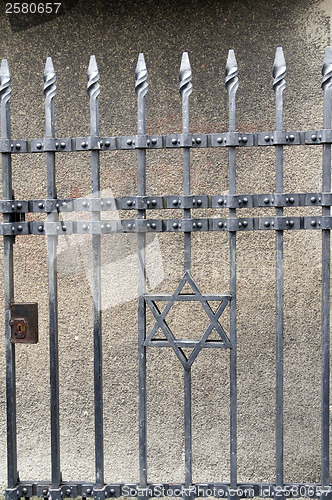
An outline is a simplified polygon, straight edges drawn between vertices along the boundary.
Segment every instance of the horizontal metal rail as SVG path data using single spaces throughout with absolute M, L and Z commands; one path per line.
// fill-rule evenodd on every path
M 319 193 L 291 193 L 273 194 L 273 193 L 233 195 L 222 194 L 218 195 L 187 195 L 151 196 L 133 196 L 98 198 L 39 199 L 33 200 L 0 200 L 0 213 L 48 213 L 53 211 L 70 212 L 83 212 L 104 211 L 109 212 L 117 210 L 140 210 L 179 209 L 188 208 L 193 209 L 216 208 L 220 209 L 225 208 L 252 208 L 314 206 L 320 207 L 325 206 L 332 206 L 332 193 Z
M 290 217 L 277 216 L 273 217 L 221 218 L 159 219 L 137 219 L 86 221 L 44 222 L 26 222 L 0 223 L 0 234 L 5 236 L 12 235 L 58 235 L 81 234 L 102 234 L 125 233 L 168 232 L 193 232 L 216 231 L 237 231 L 270 230 L 332 229 L 332 216 L 326 216 Z
M 76 138 L 41 138 L 28 140 L 4 139 L 0 140 L 0 153 L 23 153 L 64 152 L 98 150 L 103 151 L 147 149 L 178 148 L 205 148 L 236 147 L 269 146 L 283 145 L 287 146 L 300 145 L 319 145 L 332 143 L 332 129 L 321 129 L 323 130 L 299 131 L 271 131 L 255 133 L 245 132 L 235 132 L 204 134 L 183 133 L 162 135 L 147 135 L 143 134 L 127 136 L 105 137 L 92 136 Z
M 146 498 L 159 497 L 182 497 L 191 493 L 193 497 L 240 498 L 251 498 L 255 497 L 266 498 L 280 498 L 284 496 L 291 498 L 318 498 L 327 495 L 332 492 L 332 484 L 324 487 L 315 483 L 285 483 L 282 488 L 274 483 L 238 483 L 236 488 L 231 488 L 229 483 L 193 483 L 190 487 L 190 492 L 184 483 L 148 483 L 144 491 L 138 483 L 117 483 L 107 484 L 97 489 L 92 482 L 63 482 L 60 488 L 56 490 L 59 499 L 66 498 L 75 498 L 79 496 L 90 498 L 100 494 L 105 498 L 117 498 L 122 496 L 132 498 L 146 494 Z M 15 488 L 6 490 L 8 500 L 16 500 L 20 497 L 29 497 L 47 498 L 51 492 L 53 498 L 55 492 L 47 482 L 23 482 Z

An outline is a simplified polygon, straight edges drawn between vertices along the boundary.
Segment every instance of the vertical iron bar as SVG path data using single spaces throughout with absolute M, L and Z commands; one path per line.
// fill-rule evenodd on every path
M 330 230 L 324 229 L 322 232 L 322 288 L 321 333 L 322 337 L 321 342 L 321 442 L 321 482 L 322 486 L 328 486 L 330 478 L 329 469 L 329 449 L 330 431 L 329 427 L 330 413 L 329 404 L 330 406 L 330 255 Z M 324 91 L 323 116 L 323 125 L 324 129 L 331 129 L 331 101 L 332 79 L 332 51 L 330 46 L 326 48 L 322 71 L 322 87 Z M 323 159 L 322 188 L 323 192 L 331 192 L 331 144 L 323 144 Z M 330 207 L 322 207 L 322 216 L 330 216 Z
M 96 487 L 101 488 L 104 484 L 104 448 L 103 425 L 103 390 L 102 367 L 102 329 L 101 306 L 101 234 L 92 234 L 92 241 L 93 283 L 93 314 L 94 362 L 94 398 L 95 420 L 95 459 Z M 95 56 L 93 54 L 90 58 L 87 76 L 88 76 L 87 92 L 90 99 L 90 136 L 99 137 L 99 121 L 98 96 L 100 92 L 99 75 Z M 92 197 L 96 197 L 100 196 L 100 165 L 99 150 L 91 150 L 91 175 Z M 100 213 L 92 211 L 92 221 L 100 221 Z
M 5 313 L 5 335 L 6 357 L 6 389 L 7 411 L 7 454 L 8 476 L 8 487 L 10 488 L 15 486 L 18 480 L 17 461 L 17 441 L 16 418 L 16 384 L 15 361 L 15 344 L 11 344 L 11 328 L 10 324 L 11 316 L 11 303 L 14 299 L 13 256 L 13 250 L 14 236 L 4 236 L 4 291 Z M 11 78 L 7 62 L 4 58 L 1 63 L 0 72 L 1 84 L 0 88 L 1 106 L 1 139 L 10 139 L 11 135 L 10 112 L 11 84 Z M 3 199 L 13 200 L 11 153 L 2 153 L 2 179 Z M 12 215 L 8 214 L 3 214 L 3 222 L 11 222 Z
M 146 306 L 144 298 L 144 294 L 146 291 L 146 237 L 145 233 L 138 233 L 138 352 L 139 374 L 139 457 L 140 479 L 140 487 L 147 487 L 147 448 L 146 413 L 146 347 L 143 345 L 146 337 Z M 148 85 L 147 81 L 148 75 L 143 53 L 140 52 L 135 72 L 135 90 L 137 94 L 137 117 L 138 123 L 137 130 L 138 134 L 146 134 L 145 117 L 145 97 L 148 90 Z M 143 197 L 146 193 L 146 149 L 142 148 L 137 150 L 138 172 L 138 195 Z M 138 219 L 143 219 L 147 216 L 145 210 L 138 210 Z
M 231 296 L 230 307 L 230 340 L 231 344 L 230 355 L 230 484 L 231 488 L 237 488 L 237 351 L 236 344 L 237 340 L 236 309 L 236 232 L 232 230 L 229 234 L 230 264 L 230 292 Z M 234 52 L 234 50 L 230 50 L 228 56 L 226 67 L 225 85 L 229 96 L 229 132 L 236 132 L 236 94 L 238 87 L 238 68 Z M 229 195 L 236 195 L 236 147 L 229 147 Z M 236 218 L 236 209 L 229 209 L 229 218 Z
M 184 370 L 184 416 L 185 438 L 185 486 L 188 488 L 192 483 L 192 421 L 191 408 L 192 404 L 191 387 L 191 373 L 190 368 Z M 191 85 L 192 75 L 188 53 L 184 51 L 182 58 L 180 69 L 180 93 L 182 101 L 182 131 L 184 139 L 186 134 L 189 134 L 190 128 L 189 97 L 192 91 L 192 83 Z M 190 194 L 190 147 L 183 147 L 183 192 L 185 196 Z M 191 232 L 184 232 L 184 272 L 191 270 Z M 191 209 L 184 209 L 184 219 L 191 217 Z
M 60 436 L 59 413 L 59 364 L 58 341 L 58 303 L 57 280 L 57 236 L 47 236 L 48 260 L 49 288 L 49 329 L 50 363 L 51 433 L 52 488 L 58 488 L 61 482 L 60 459 Z M 56 87 L 55 83 L 56 79 L 52 60 L 49 56 L 46 61 L 44 76 L 45 112 L 45 137 L 55 137 L 54 110 L 54 99 L 56 92 Z M 52 199 L 57 199 L 55 177 L 55 152 L 46 152 L 47 182 L 47 198 Z M 47 220 L 51 222 L 56 220 L 57 214 L 48 213 Z
M 284 306 L 283 299 L 284 289 L 283 246 L 283 231 L 277 230 L 276 233 L 276 485 L 283 487 L 283 342 L 284 320 Z M 273 69 L 273 86 L 275 93 L 275 104 L 276 130 L 279 131 L 283 130 L 283 92 L 286 86 L 285 78 L 286 72 L 286 65 L 282 48 L 278 46 L 276 53 Z M 283 145 L 276 145 L 276 193 L 283 193 Z M 283 216 L 283 208 L 276 208 L 276 216 Z

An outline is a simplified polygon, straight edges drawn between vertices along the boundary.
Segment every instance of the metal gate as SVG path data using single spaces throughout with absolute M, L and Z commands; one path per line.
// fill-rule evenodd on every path
M 146 135 L 145 118 L 145 97 L 148 90 L 147 71 L 143 55 L 139 55 L 136 71 L 137 115 L 137 135 L 100 138 L 98 117 L 99 73 L 94 55 L 90 59 L 87 88 L 90 101 L 90 137 L 56 138 L 54 123 L 55 72 L 50 57 L 46 62 L 44 80 L 46 133 L 44 138 L 29 140 L 11 139 L 10 111 L 11 79 L 6 59 L 1 63 L 1 126 L 2 184 L 3 188 L 1 233 L 4 238 L 4 276 L 7 404 L 8 482 L 6 498 L 10 500 L 35 496 L 60 500 L 64 497 L 92 497 L 96 500 L 124 496 L 145 498 L 162 496 L 199 497 L 321 497 L 331 494 L 329 467 L 330 372 L 330 231 L 332 227 L 331 156 L 332 133 L 331 125 L 332 54 L 331 47 L 326 49 L 322 72 L 322 86 L 324 93 L 323 130 L 300 132 L 283 130 L 283 92 L 285 88 L 286 65 L 281 47 L 276 52 L 273 69 L 275 100 L 275 130 L 270 132 L 248 133 L 236 131 L 236 94 L 238 87 L 238 70 L 234 52 L 230 49 L 226 67 L 226 87 L 229 99 L 229 132 L 206 134 L 191 133 L 189 119 L 189 97 L 192 91 L 192 77 L 188 54 L 183 53 L 180 71 L 180 91 L 182 102 L 182 134 Z M 275 231 L 276 259 L 276 381 L 275 449 L 276 461 L 275 482 L 240 484 L 237 477 L 237 404 L 236 247 L 237 231 Z M 284 298 L 283 243 L 284 231 L 294 231 L 303 229 L 320 230 L 322 234 L 321 374 L 321 484 L 283 483 L 283 340 Z M 139 410 L 138 415 L 140 480 L 138 484 L 104 484 L 103 399 L 101 296 L 101 235 L 121 232 L 138 234 L 138 312 Z M 95 465 L 95 482 L 62 482 L 60 465 L 57 252 L 58 238 L 68 234 L 92 234 L 93 269 Z M 50 404 L 52 477 L 32 482 L 21 482 L 18 475 L 17 458 L 15 348 L 17 343 L 38 343 L 38 306 L 34 303 L 19 304 L 14 302 L 13 261 L 13 247 L 16 238 L 30 234 L 47 237 L 49 280 Z M 221 348 L 229 352 L 230 374 L 230 482 L 192 484 L 192 433 L 191 368 L 200 351 L 205 348 Z M 171 347 L 183 366 L 184 380 L 185 477 L 183 483 L 150 484 L 148 480 L 146 410 L 146 352 L 149 347 Z M 176 288 L 166 295 L 146 293 L 146 233 L 179 232 L 184 236 L 184 275 Z M 229 234 L 230 264 L 229 289 L 205 294 L 191 273 L 191 233 L 221 230 Z M 323 145 L 322 191 L 318 193 L 283 193 L 283 148 L 298 145 Z M 236 194 L 236 148 L 270 146 L 276 150 L 276 184 L 274 193 L 260 194 Z M 190 188 L 190 154 L 192 148 L 229 148 L 229 195 L 194 195 Z M 100 151 L 136 150 L 138 165 L 138 192 L 132 196 L 120 197 L 100 197 Z M 166 196 L 146 196 L 146 156 L 148 149 L 181 148 L 183 155 L 183 193 Z M 92 192 L 89 198 L 57 199 L 54 158 L 60 153 L 90 151 Z M 45 200 L 14 200 L 12 185 L 12 154 L 45 153 L 47 169 L 47 191 Z M 200 303 L 210 322 L 199 340 L 177 338 L 167 322 L 167 314 L 177 301 Z M 284 216 L 284 207 L 322 207 L 321 216 Z M 275 217 L 242 217 L 238 215 L 242 208 L 265 208 L 275 208 Z M 89 220 L 60 221 L 60 212 L 89 212 Z M 129 217 L 119 220 L 103 220 L 102 211 L 128 210 Z M 183 210 L 182 218 L 163 219 L 153 215 L 165 209 Z M 224 309 L 229 307 L 229 332 L 225 331 L 219 321 Z M 209 209 L 216 215 L 204 218 L 192 217 L 195 209 Z M 146 314 L 150 310 L 156 322 L 151 330 L 147 329 Z M 25 221 L 26 213 L 33 213 L 35 220 Z M 164 340 L 155 336 L 159 328 L 164 333 Z M 137 218 L 130 218 L 130 210 L 137 210 Z M 215 311 L 211 307 L 211 301 L 219 303 Z M 40 214 L 46 214 L 46 221 L 37 219 Z M 217 332 L 217 338 L 210 339 L 212 331 Z M 219 217 L 220 209 L 224 210 L 224 217 Z M 167 302 L 163 309 L 159 301 Z M 193 350 L 187 356 L 187 347 Z

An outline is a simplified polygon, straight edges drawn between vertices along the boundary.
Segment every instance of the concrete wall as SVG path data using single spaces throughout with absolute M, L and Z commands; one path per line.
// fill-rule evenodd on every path
M 234 47 L 239 67 L 238 129 L 249 132 L 274 129 L 274 100 L 271 75 L 276 46 L 283 45 L 288 68 L 285 96 L 285 128 L 305 131 L 322 126 L 322 97 L 320 72 L 325 48 L 330 42 L 331 2 L 289 0 L 209 1 L 78 1 L 67 13 L 42 24 L 10 19 L 3 12 L 0 18 L 0 56 L 8 58 L 12 76 L 12 137 L 23 138 L 43 137 L 43 72 L 46 56 L 52 56 L 57 75 L 56 130 L 61 138 L 89 135 L 89 108 L 86 93 L 86 73 L 90 53 L 96 55 L 101 76 L 100 113 L 102 135 L 133 134 L 136 129 L 136 98 L 134 90 L 134 72 L 138 53 L 144 51 L 149 73 L 149 90 L 147 98 L 147 129 L 150 134 L 181 131 L 181 107 L 178 92 L 178 73 L 182 50 L 189 51 L 193 74 L 191 105 L 191 131 L 205 133 L 227 130 L 227 99 L 224 89 L 224 70 L 228 49 Z M 274 233 L 253 233 L 238 236 L 238 358 L 239 364 L 238 449 L 239 479 L 243 481 L 265 481 L 274 479 L 275 281 Z M 321 236 L 319 232 L 285 233 L 285 481 L 320 481 L 320 270 Z M 130 296 L 132 274 L 130 264 L 135 257 L 135 240 L 130 237 L 105 237 L 103 249 L 103 274 L 107 285 L 103 310 L 104 332 L 105 458 L 106 481 L 138 480 L 137 365 L 137 298 Z M 59 301 L 62 467 L 64 479 L 83 480 L 94 479 L 92 301 L 89 283 L 89 240 L 68 239 L 59 248 Z M 50 479 L 47 256 L 44 237 L 18 237 L 15 246 L 16 301 L 38 301 L 40 312 L 40 343 L 35 346 L 17 346 L 17 384 L 19 469 L 22 480 Z M 227 352 L 202 351 L 193 367 L 194 481 L 228 480 L 229 476 L 229 362 Z M 148 427 L 149 481 L 184 480 L 184 449 L 182 367 L 171 350 L 148 349 Z M 193 275 L 203 292 L 228 292 L 228 234 L 193 235 Z M 159 235 L 149 283 L 156 290 L 172 293 L 183 273 L 183 241 L 181 235 Z M 300 147 L 285 151 L 285 191 L 301 192 L 321 189 L 321 150 Z M 274 151 L 245 149 L 238 153 L 238 193 L 274 191 Z M 206 150 L 192 153 L 192 193 L 226 193 L 228 188 L 228 152 Z M 180 152 L 167 151 L 148 154 L 147 187 L 148 194 L 181 193 L 182 161 Z M 116 195 L 135 194 L 137 184 L 136 154 L 117 152 L 102 155 L 102 188 Z M 85 153 L 62 155 L 57 164 L 58 197 L 89 195 L 89 156 Z M 13 159 L 15 196 L 20 199 L 45 197 L 45 160 L 42 154 Z M 0 485 L 6 483 L 5 364 L 3 340 L 0 344 Z M 192 312 L 178 310 L 177 331 L 186 331 Z M 126 280 L 119 301 L 113 293 L 115 271 Z M 201 332 L 205 319 L 198 311 L 194 328 Z

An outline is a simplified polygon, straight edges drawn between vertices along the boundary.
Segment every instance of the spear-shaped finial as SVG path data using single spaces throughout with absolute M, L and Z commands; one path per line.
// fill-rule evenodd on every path
M 228 53 L 228 55 L 225 72 L 225 84 L 228 94 L 235 94 L 238 88 L 238 68 L 234 50 L 230 49 Z
M 332 50 L 330 46 L 327 46 L 325 50 L 325 54 L 323 63 L 322 68 L 322 86 L 323 90 L 328 89 L 326 88 L 331 87 L 332 83 Z
M 1 63 L 0 70 L 0 94 L 1 102 L 6 103 L 8 102 L 11 97 L 12 93 L 10 83 L 11 85 L 11 77 L 9 69 L 7 60 L 3 59 Z
M 189 59 L 188 52 L 183 52 L 182 57 L 180 69 L 180 74 L 179 76 L 180 80 L 179 91 L 180 89 L 180 94 L 182 98 L 187 97 L 191 94 L 192 90 L 192 82 L 191 84 L 192 77 L 192 73 Z
M 273 76 L 274 78 L 273 83 L 273 87 L 276 92 L 282 92 L 286 87 L 286 83 L 285 79 L 286 73 L 286 64 L 282 47 L 277 47 L 276 52 L 273 68 Z
M 44 75 L 44 92 L 45 98 L 50 100 L 53 99 L 56 93 L 56 84 L 55 86 L 56 77 L 53 64 L 51 57 L 47 57 L 45 66 Z
M 90 58 L 87 75 L 88 76 L 87 91 L 88 94 L 90 98 L 92 98 L 96 99 L 98 96 L 100 92 L 100 87 L 99 80 L 100 76 L 99 71 L 97 66 L 96 57 L 93 55 L 91 55 Z
M 148 90 L 148 85 L 147 81 L 148 75 L 145 61 L 143 53 L 139 53 L 137 64 L 135 72 L 135 88 L 136 94 L 140 97 L 144 97 L 146 94 Z

